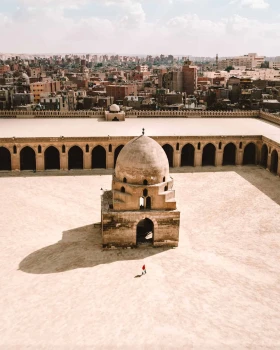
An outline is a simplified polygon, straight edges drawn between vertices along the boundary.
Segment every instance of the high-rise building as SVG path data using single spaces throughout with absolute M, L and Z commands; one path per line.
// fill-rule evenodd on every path
M 182 87 L 182 91 L 187 93 L 189 95 L 193 95 L 195 90 L 197 89 L 197 68 L 198 67 L 190 65 L 192 64 L 192 62 L 188 60 L 186 61 L 185 61 L 183 66 L 182 68 L 183 82 Z

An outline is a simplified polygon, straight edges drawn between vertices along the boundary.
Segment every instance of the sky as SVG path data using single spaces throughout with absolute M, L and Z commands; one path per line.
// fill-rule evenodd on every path
M 261 55 L 270 56 L 280 56 L 280 0 L 0 0 L 0 53 L 106 53 L 155 55 L 162 54 L 201 56 L 214 57 L 217 53 L 221 56 L 235 56 L 255 52 Z

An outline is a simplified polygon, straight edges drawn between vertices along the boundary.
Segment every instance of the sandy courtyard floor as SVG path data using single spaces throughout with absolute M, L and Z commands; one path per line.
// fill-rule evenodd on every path
M 175 249 L 144 249 L 101 251 L 99 228 L 92 225 L 100 221 L 100 188 L 110 189 L 111 175 L 63 176 L 0 177 L 1 210 L 0 223 L 0 311 L 0 349 L 231 349 L 280 349 L 280 179 L 257 167 L 232 167 L 226 168 L 190 169 L 182 169 L 172 175 L 175 181 L 176 196 L 181 215 L 180 246 Z M 143 262 L 147 268 L 147 275 L 140 278 L 134 278 L 141 270 Z

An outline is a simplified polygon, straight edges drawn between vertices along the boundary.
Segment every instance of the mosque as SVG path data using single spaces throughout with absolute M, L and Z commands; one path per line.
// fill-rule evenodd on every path
M 102 196 L 101 211 L 102 223 L 102 238 L 104 247 L 120 246 L 141 246 L 149 244 L 155 247 L 161 246 L 178 247 L 180 213 L 176 207 L 175 192 L 173 188 L 173 180 L 169 173 L 169 165 L 167 156 L 162 147 L 154 140 L 144 135 L 144 128 L 141 136 L 134 138 L 126 144 L 119 154 L 112 180 L 112 190 L 104 192 Z

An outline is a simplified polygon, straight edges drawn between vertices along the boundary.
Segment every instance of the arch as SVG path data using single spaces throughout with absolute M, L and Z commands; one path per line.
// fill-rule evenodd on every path
M 83 169 L 83 150 L 78 146 L 73 146 L 69 149 L 68 154 L 68 168 L 69 170 L 74 169 Z
M 202 160 L 202 166 L 215 166 L 215 162 L 216 150 L 215 146 L 211 143 L 206 144 L 203 149 Z
M 151 209 L 151 197 L 147 197 L 146 200 L 146 209 Z
M 11 169 L 11 154 L 9 150 L 5 147 L 1 146 L 0 149 L 0 170 L 6 170 L 10 171 Z
M 261 156 L 260 165 L 266 169 L 267 168 L 268 154 L 268 148 L 266 144 L 263 144 L 262 148 L 261 149 Z
M 154 225 L 153 221 L 147 218 L 144 219 L 139 221 L 136 227 L 136 244 L 139 245 L 147 244 L 151 244 L 153 243 L 154 233 Z M 149 232 L 152 232 L 152 237 L 148 239 L 146 239 L 146 237 Z
M 20 151 L 20 170 L 31 170 L 35 171 L 36 169 L 36 156 L 35 152 L 31 147 L 27 146 Z
M 45 170 L 61 169 L 60 168 L 60 155 L 59 151 L 56 147 L 52 146 L 50 146 L 45 150 L 44 154 L 45 166 Z
M 116 166 L 116 162 L 119 154 L 124 146 L 125 145 L 120 145 L 115 149 L 114 156 L 114 167 Z
M 148 191 L 149 190 L 145 189 L 143 191 L 143 196 L 146 197 L 147 197 L 148 193 Z
M 278 166 L 278 154 L 276 150 L 273 150 L 271 154 L 271 163 L 270 170 L 273 174 L 277 174 Z
M 164 150 L 168 159 L 169 165 L 169 167 L 173 167 L 173 155 L 174 151 L 172 146 L 168 144 L 163 145 L 162 147 Z
M 124 176 L 123 181 L 125 183 L 127 183 L 127 180 Z
M 223 161 L 222 165 L 235 165 L 236 163 L 236 148 L 235 144 L 231 143 L 228 143 L 224 148 L 223 157 Z
M 143 181 L 143 185 L 148 185 L 148 181 L 146 179 Z
M 189 144 L 184 145 L 183 149 L 182 147 L 181 158 L 181 166 L 194 166 L 194 159 L 195 149 L 193 145 L 188 143 Z
M 245 146 L 243 157 L 243 165 L 251 165 L 256 163 L 256 147 L 254 143 L 249 143 L 249 144 Z
M 103 168 L 107 169 L 106 168 L 106 152 L 105 148 L 99 145 L 95 147 L 94 147 L 92 151 L 92 169 Z
M 125 193 L 125 187 L 122 186 L 121 188 L 121 192 L 124 193 Z

